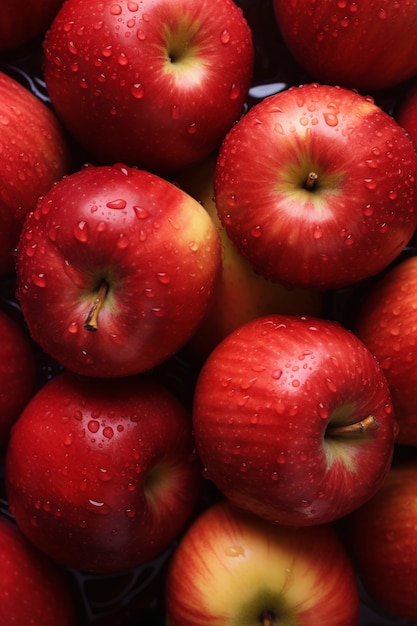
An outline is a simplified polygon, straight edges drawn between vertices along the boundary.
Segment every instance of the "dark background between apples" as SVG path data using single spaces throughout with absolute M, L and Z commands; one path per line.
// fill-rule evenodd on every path
M 172 551 L 168 550 L 157 559 L 143 567 L 125 574 L 106 576 L 90 575 L 72 571 L 68 572 L 79 607 L 80 617 L 79 626 L 95 625 L 100 626 L 163 626 L 163 590 L 164 568 Z M 248 108 L 264 97 L 291 86 L 308 82 L 309 78 L 297 65 L 288 52 L 280 36 L 274 19 L 271 0 L 234 0 L 243 10 L 252 29 L 255 49 L 255 62 L 253 84 L 247 102 Z M 0 69 L 20 82 L 34 94 L 49 105 L 48 95 L 42 77 L 41 65 L 42 61 L 41 38 L 17 51 L 0 56 Z M 340 320 L 347 328 L 352 325 L 362 296 L 369 289 L 369 280 L 341 291 L 325 293 L 326 316 Z M 360 626 L 380 626 L 389 625 L 406 626 L 404 621 L 388 619 L 362 592 Z M 168 369 L 172 384 L 179 385 L 186 399 L 191 397 L 195 372 L 190 371 L 188 363 L 178 356 L 174 360 L 173 367 Z M 13 276 L 0 279 L 0 305 L 20 321 L 20 314 L 14 295 L 15 286 Z M 59 366 L 34 347 L 38 360 L 38 384 L 41 385 L 58 371 Z M 401 94 L 401 89 L 373 94 L 377 103 L 389 113 L 393 113 Z M 7 506 L 3 485 L 3 473 L 0 465 L 0 515 L 8 517 Z M 202 508 L 218 495 L 209 488 L 203 497 Z M 414 241 L 400 256 L 415 254 Z M 74 149 L 82 165 L 83 155 L 77 145 Z

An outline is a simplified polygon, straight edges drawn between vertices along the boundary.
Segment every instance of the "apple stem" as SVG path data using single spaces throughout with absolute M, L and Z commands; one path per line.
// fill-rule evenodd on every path
M 106 281 L 102 281 L 100 285 L 95 299 L 84 324 L 84 329 L 91 331 L 98 331 L 98 319 L 99 313 L 108 291 L 108 285 Z
M 308 190 L 312 190 L 315 188 L 317 179 L 318 179 L 318 176 L 316 172 L 312 171 L 307 176 L 305 183 L 305 188 Z
M 342 425 L 332 426 L 328 427 L 326 431 L 326 436 L 335 436 L 349 434 L 354 434 L 363 433 L 367 431 L 376 430 L 379 428 L 379 423 L 377 419 L 372 414 L 362 420 L 351 424 L 346 425 Z

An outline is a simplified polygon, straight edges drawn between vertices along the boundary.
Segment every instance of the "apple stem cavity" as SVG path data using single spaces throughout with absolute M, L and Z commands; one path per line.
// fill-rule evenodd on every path
M 326 435 L 333 437 L 341 435 L 357 434 L 361 434 L 369 431 L 373 431 L 379 429 L 379 423 L 375 416 L 370 415 L 363 419 L 355 423 L 344 425 L 328 426 L 326 431 Z
M 94 332 L 98 330 L 98 321 L 99 313 L 106 297 L 109 287 L 107 281 L 101 281 L 96 297 L 87 316 L 84 326 L 85 330 L 94 331 Z
M 311 191 L 315 189 L 317 183 L 318 177 L 317 173 L 313 171 L 312 171 L 308 173 L 308 174 L 305 181 L 305 188 L 309 191 Z

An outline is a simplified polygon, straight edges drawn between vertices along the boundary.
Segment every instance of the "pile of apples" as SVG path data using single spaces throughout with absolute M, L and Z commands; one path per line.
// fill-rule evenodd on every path
M 417 297 L 417 2 L 360 0 L 27 0 L 25 7 L 5 0 L 0 19 L 0 323 L 3 357 L 0 367 L 0 443 L 2 451 L 0 538 L 0 625 L 107 626 L 362 626 L 417 623 Z

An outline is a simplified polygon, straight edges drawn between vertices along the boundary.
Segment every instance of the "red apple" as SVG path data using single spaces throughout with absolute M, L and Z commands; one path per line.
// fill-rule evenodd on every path
M 288 287 L 282 284 L 271 282 L 255 272 L 251 264 L 236 248 L 228 236 L 218 217 L 216 205 L 214 201 L 213 177 L 217 156 L 211 155 L 207 160 L 182 172 L 176 179 L 181 188 L 199 201 L 209 214 L 219 232 L 222 244 L 222 264 L 220 278 L 216 285 L 214 298 L 208 313 L 192 337 L 187 347 L 189 354 L 200 362 L 204 361 L 215 346 L 231 332 L 247 321 L 268 313 L 306 314 L 320 316 L 322 309 L 322 298 L 318 290 Z
M 352 564 L 342 544 L 331 526 L 315 526 L 307 528 L 279 527 L 232 507 L 229 503 L 219 502 L 200 514 L 181 539 L 169 565 L 166 586 L 167 626 L 227 626 L 231 624 L 253 626 L 277 626 L 285 623 L 294 626 L 316 626 L 321 623 L 330 626 L 356 626 L 358 622 L 358 590 Z
M 36 373 L 34 352 L 23 324 L 19 324 L 9 313 L 0 309 L 0 332 L 2 352 L 2 357 L 0 361 L 0 450 L 6 447 L 11 427 L 35 391 Z
M 291 88 L 265 99 L 250 109 L 228 133 L 222 145 L 214 179 L 216 204 L 222 222 L 230 238 L 253 265 L 257 272 L 272 280 L 326 289 L 348 285 L 375 274 L 383 269 L 396 257 L 409 241 L 417 225 L 416 197 L 417 159 L 412 143 L 401 127 L 370 98 L 366 98 L 349 89 L 315 84 Z
M 336 84 L 364 91 L 372 91 L 394 86 L 417 74 L 417 41 L 415 35 L 417 24 L 417 6 L 415 2 L 393 2 L 389 0 L 368 0 L 364 2 L 349 2 L 342 0 L 340 2 L 308 0 L 273 0 L 277 23 L 288 47 L 294 57 L 313 79 L 326 83 Z
M 28 625 L 37 626 L 72 626 L 77 625 L 75 602 L 70 586 L 69 581 L 58 567 L 30 543 L 11 520 L 0 516 L 0 623 L 4 626 Z
M 218 144 L 242 110 L 250 85 L 253 62 L 253 49 L 251 32 L 240 8 L 231 0 L 145 0 L 136 3 L 129 0 L 106 0 L 96 3 L 86 0 L 68 0 L 57 15 L 46 37 L 44 72 L 47 86 L 53 105 L 69 130 L 100 164 L 118 161 L 163 173 L 175 172 L 207 156 Z
M 0 23 L 0 51 L 2 52 L 15 50 L 19 47 L 29 43 L 37 37 L 42 36 L 50 25 L 53 19 L 63 2 L 63 0 L 25 0 L 24 6 L 14 0 L 2 0 L 2 13 Z
M 307 317 L 270 315 L 247 323 L 232 333 L 215 348 L 202 367 L 195 389 L 193 415 L 196 444 L 206 475 L 232 503 L 278 524 L 304 526 L 329 522 L 342 517 L 369 499 L 381 484 L 389 469 L 393 452 L 395 425 L 389 390 L 382 372 L 372 354 L 355 335 L 335 322 Z
M 23 533 L 40 549 L 56 561 L 80 570 L 96 572 L 115 572 L 138 566 L 151 560 L 169 547 L 191 517 L 200 494 L 201 468 L 194 450 L 190 417 L 181 402 L 159 382 L 150 376 L 105 380 L 82 377 L 65 371 L 52 379 L 34 396 L 13 427 L 7 452 L 5 470 L 7 495 L 11 512 Z
M 70 171 L 71 157 L 67 139 L 54 113 L 39 99 L 13 78 L 0 71 L 0 252 L 0 276 L 13 271 L 15 262 L 14 252 L 26 214 L 33 209 L 39 196 L 44 195 L 50 188 L 52 184 Z
M 351 515 L 351 531 L 354 560 L 360 576 L 368 592 L 379 605 L 397 616 L 415 623 L 417 619 L 417 502 L 416 494 L 417 476 L 417 466 L 416 459 L 395 463 L 378 493 L 368 502 Z
M 391 391 L 396 419 L 399 427 L 397 443 L 417 446 L 417 400 L 414 385 L 417 380 L 417 311 L 416 307 L 417 287 L 417 256 L 412 256 L 402 260 L 381 277 L 371 288 L 357 313 L 355 332 L 377 359 L 384 373 Z
M 178 350 L 190 337 L 206 313 L 220 266 L 221 253 L 219 237 L 213 222 L 198 202 L 170 182 L 146 171 L 115 165 L 84 168 L 58 182 L 40 201 L 36 209 L 27 218 L 20 238 L 17 264 L 18 296 L 26 322 L 33 337 L 47 353 L 67 368 L 85 375 L 109 377 L 130 375 L 150 369 Z

